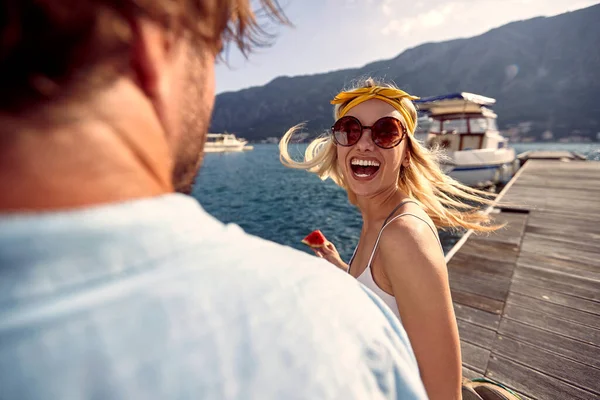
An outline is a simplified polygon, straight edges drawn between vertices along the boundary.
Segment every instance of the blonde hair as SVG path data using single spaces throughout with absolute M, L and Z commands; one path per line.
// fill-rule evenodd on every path
M 439 165 L 442 160 L 446 158 L 444 154 L 439 148 L 427 149 L 414 138 L 414 132 L 410 132 L 405 138 L 410 156 L 410 167 L 402 167 L 398 179 L 398 187 L 410 197 L 418 201 L 438 228 L 462 228 L 485 232 L 496 230 L 502 226 L 490 225 L 490 217 L 477 206 L 469 203 L 492 205 L 494 195 L 464 185 L 443 173 Z M 316 174 L 323 180 L 330 178 L 338 185 L 347 191 L 349 200 L 352 204 L 357 205 L 356 195 L 349 189 L 344 176 L 338 165 L 336 145 L 329 133 L 314 140 L 309 144 L 305 152 L 303 161 L 296 161 L 289 155 L 288 146 L 293 136 L 304 126 L 300 124 L 289 129 L 282 138 L 279 144 L 281 162 L 289 168 L 306 170 Z M 402 105 L 408 110 L 416 130 L 417 112 L 411 100 L 403 97 Z M 373 87 L 378 86 L 396 88 L 392 85 L 376 83 L 371 77 L 355 88 Z M 339 111 L 346 104 L 337 104 L 334 109 L 334 118 L 338 117 Z

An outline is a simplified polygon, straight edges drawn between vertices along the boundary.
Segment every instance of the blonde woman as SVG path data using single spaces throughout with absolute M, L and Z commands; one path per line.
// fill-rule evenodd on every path
M 324 179 L 329 177 L 347 191 L 350 202 L 358 207 L 362 215 L 363 223 L 359 242 L 349 264 L 343 262 L 332 242 L 316 254 L 350 274 L 381 297 L 403 322 L 412 344 L 427 393 L 431 399 L 459 399 L 461 395 L 461 357 L 457 325 L 453 309 L 444 255 L 435 227 L 455 228 L 459 227 L 483 231 L 493 230 L 486 215 L 464 201 L 490 203 L 479 192 L 462 185 L 443 174 L 438 165 L 439 153 L 424 148 L 413 136 L 416 127 L 417 113 L 412 101 L 418 99 L 390 85 L 378 85 L 370 78 L 360 87 L 339 93 L 332 101 L 336 120 L 329 135 L 315 140 L 308 147 L 303 161 L 294 161 L 289 155 L 288 144 L 299 126 L 290 129 L 280 141 L 280 157 L 283 164 L 291 168 L 309 170 Z

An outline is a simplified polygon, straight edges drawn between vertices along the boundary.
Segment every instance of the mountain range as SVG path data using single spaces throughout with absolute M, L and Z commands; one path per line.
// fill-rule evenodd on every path
M 334 95 L 360 78 L 371 76 L 393 82 L 408 92 L 423 97 L 455 92 L 472 92 L 498 99 L 494 109 L 499 116 L 498 121 L 501 130 L 525 124 L 530 134 L 538 138 L 549 131 L 555 139 L 576 135 L 595 140 L 600 131 L 600 4 L 587 8 L 551 17 L 540 17 L 508 24 L 471 38 L 451 40 L 437 43 L 426 43 L 404 51 L 393 59 L 377 61 L 355 69 L 347 69 L 312 75 L 277 78 L 265 85 L 217 95 L 211 126 L 213 132 L 230 132 L 253 141 L 275 136 L 280 137 L 290 126 L 306 121 L 309 132 L 318 133 L 332 125 L 332 106 L 328 103 Z

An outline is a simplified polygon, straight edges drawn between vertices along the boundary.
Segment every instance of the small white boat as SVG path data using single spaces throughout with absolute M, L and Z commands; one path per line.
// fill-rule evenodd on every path
M 237 138 L 234 134 L 224 133 L 223 134 L 207 133 L 207 139 L 205 145 L 205 152 L 209 153 L 228 152 L 239 152 L 244 151 L 247 143 L 245 139 Z
M 445 150 L 448 158 L 442 165 L 444 172 L 453 178 L 468 186 L 477 187 L 485 187 L 508 182 L 516 172 L 520 165 L 515 153 L 514 149 L 508 147 L 508 140 L 499 133 L 496 122 L 497 116 L 490 108 L 497 100 L 465 92 L 426 98 L 416 101 L 420 112 L 426 112 L 421 121 L 429 124 L 426 135 L 422 132 L 416 137 L 423 141 L 428 147 L 438 146 Z

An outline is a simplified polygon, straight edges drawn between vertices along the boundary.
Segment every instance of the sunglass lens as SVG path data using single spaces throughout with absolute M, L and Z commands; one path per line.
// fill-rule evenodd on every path
M 397 119 L 388 117 L 384 117 L 375 123 L 372 128 L 372 136 L 375 144 L 383 148 L 391 148 L 399 144 L 402 139 L 403 131 L 402 127 Z
M 362 130 L 360 123 L 356 119 L 348 117 L 343 117 L 336 122 L 333 128 L 333 132 L 335 139 L 337 143 L 343 146 L 350 146 L 356 144 L 360 138 Z

